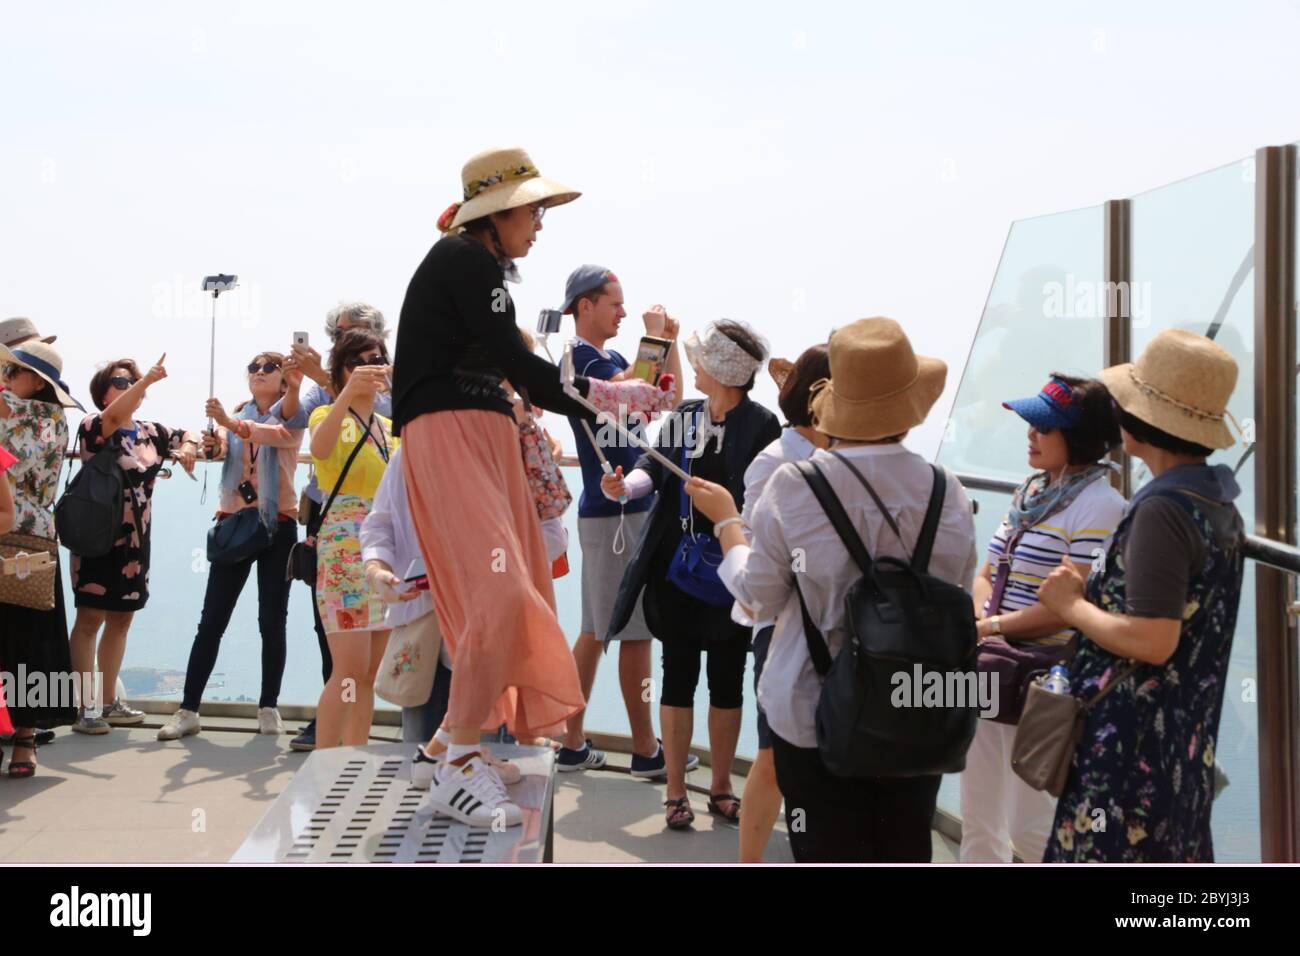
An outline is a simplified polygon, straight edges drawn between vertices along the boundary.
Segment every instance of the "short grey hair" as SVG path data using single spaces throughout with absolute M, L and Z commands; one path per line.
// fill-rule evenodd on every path
M 363 302 L 353 302 L 338 305 L 327 313 L 325 326 L 328 338 L 333 341 L 337 338 L 340 322 L 346 320 L 366 327 L 382 338 L 388 335 L 384 314 L 378 308 Z

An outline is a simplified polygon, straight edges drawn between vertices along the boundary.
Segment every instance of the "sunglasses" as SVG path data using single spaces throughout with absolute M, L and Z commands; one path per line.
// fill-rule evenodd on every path
M 247 370 L 250 375 L 260 371 L 267 374 L 280 370 L 281 366 L 277 363 L 269 361 L 263 363 L 252 362 L 247 366 Z
M 125 376 L 114 376 L 109 379 L 109 385 L 116 389 L 124 391 L 137 384 L 138 379 L 129 378 Z
M 344 367 L 349 370 L 354 370 L 359 367 L 367 365 L 376 366 L 383 366 L 388 364 L 388 360 L 387 356 L 377 352 L 376 354 L 368 356 L 353 356 L 344 361 Z
M 21 372 L 29 371 L 26 367 L 13 363 L 7 363 L 0 370 L 0 374 L 7 378 L 11 378 L 17 375 Z

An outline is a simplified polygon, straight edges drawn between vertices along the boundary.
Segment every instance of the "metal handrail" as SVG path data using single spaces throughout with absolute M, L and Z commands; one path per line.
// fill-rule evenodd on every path
M 1247 533 L 1244 537 L 1243 555 L 1269 567 L 1300 576 L 1300 548 L 1281 542 Z M 1011 494 L 1017 489 L 1018 483 L 1013 481 L 963 473 L 954 473 L 964 487 L 974 490 Z

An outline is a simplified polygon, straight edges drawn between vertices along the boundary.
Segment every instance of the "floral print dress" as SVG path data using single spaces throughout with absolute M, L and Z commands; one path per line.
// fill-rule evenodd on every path
M 1210 820 L 1214 788 L 1215 748 L 1241 587 L 1243 565 L 1240 550 L 1226 548 L 1217 540 L 1210 520 L 1191 495 L 1161 492 L 1185 510 L 1206 543 L 1205 565 L 1191 578 L 1181 633 L 1174 655 L 1163 665 L 1143 665 L 1099 702 L 1089 714 L 1057 810 L 1044 862 L 1213 862 Z M 1133 509 L 1116 530 L 1106 557 L 1106 572 L 1090 576 L 1088 599 L 1108 613 L 1126 613 L 1124 549 Z M 1072 694 L 1086 700 L 1104 688 L 1127 663 L 1083 636 L 1071 670 Z
M 185 440 L 195 440 L 194 434 L 169 428 L 154 422 L 134 422 L 134 429 L 121 429 L 112 436 L 103 436 L 101 427 L 102 415 L 91 415 L 81 424 L 78 436 L 81 461 L 88 461 L 111 440 L 121 442 L 118 463 L 124 473 L 124 494 L 122 523 L 117 542 L 108 554 L 92 558 L 72 555 L 71 571 L 76 606 L 113 611 L 130 612 L 144 608 L 148 598 L 151 530 L 151 501 L 157 475 L 169 457 Z
M 69 430 L 63 408 L 58 404 L 20 398 L 10 392 L 5 392 L 0 400 L 8 402 L 11 412 L 10 418 L 0 418 L 0 443 L 18 459 L 6 474 L 12 485 L 16 516 L 13 532 L 50 538 L 55 536 L 53 509 L 69 435 Z

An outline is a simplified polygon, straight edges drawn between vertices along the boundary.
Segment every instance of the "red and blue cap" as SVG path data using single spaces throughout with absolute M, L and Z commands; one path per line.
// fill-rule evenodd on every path
M 1076 400 L 1071 386 L 1060 377 L 1053 377 L 1036 396 L 1004 402 L 1003 407 L 1013 411 L 1040 432 L 1071 428 L 1078 424 L 1082 411 Z

